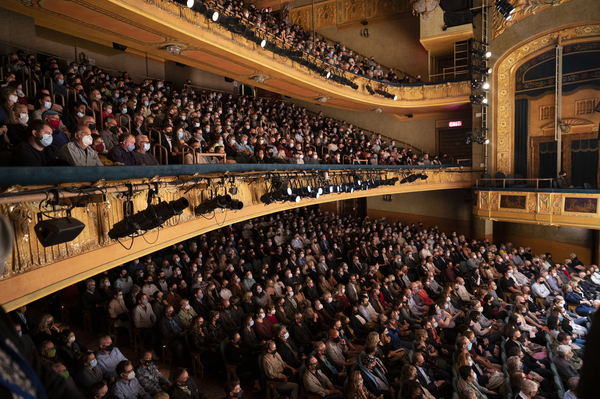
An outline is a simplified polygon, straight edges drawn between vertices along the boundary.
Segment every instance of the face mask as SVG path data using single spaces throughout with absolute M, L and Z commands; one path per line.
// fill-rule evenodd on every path
M 178 132 L 178 138 L 181 139 L 183 138 L 183 132 Z
M 48 120 L 49 124 L 51 125 L 54 130 L 58 129 L 60 125 L 60 121 L 58 120 Z
M 9 95 L 9 101 L 13 103 L 17 103 L 18 101 L 18 96 L 14 95 Z
M 149 143 L 145 143 L 147 144 L 144 144 L 143 150 L 147 152 L 148 151 L 149 151 L 151 147 Z
M 254 324 L 254 320 L 250 320 L 249 325 L 251 328 Z
M 48 358 L 53 358 L 56 354 L 56 349 L 54 348 L 48 352 L 47 355 Z
M 76 342 L 75 341 L 76 339 L 74 335 L 73 337 L 72 337 L 67 341 L 70 343 Z
M 126 146 L 128 147 L 126 147 L 129 152 L 131 152 L 135 150 L 135 145 L 133 144 L 129 145 Z
M 469 343 L 468 347 L 467 348 L 467 349 L 469 352 L 472 348 L 472 343 Z
M 98 360 L 94 359 L 90 362 L 90 365 L 92 368 L 97 366 L 97 361 Z
M 127 375 L 127 379 L 130 380 L 134 379 L 135 377 L 135 373 L 133 370 Z
M 89 135 L 82 138 L 82 143 L 86 146 L 91 146 L 93 142 L 91 135 Z
M 28 120 L 29 122 L 29 117 L 27 113 L 21 113 L 19 117 L 19 122 L 21 122 L 23 124 L 27 124 Z
M 68 379 L 69 377 L 69 372 L 70 371 L 66 370 L 60 374 L 63 378 Z
M 127 108 L 123 108 L 122 110 L 121 108 L 121 113 L 123 114 L 127 114 Z
M 104 144 L 99 144 L 95 146 L 96 151 L 99 152 L 103 152 L 104 150 Z

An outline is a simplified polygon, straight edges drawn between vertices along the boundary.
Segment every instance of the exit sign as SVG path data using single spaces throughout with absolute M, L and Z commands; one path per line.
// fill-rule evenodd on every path
M 461 127 L 462 125 L 462 121 L 450 121 L 449 123 L 449 127 Z

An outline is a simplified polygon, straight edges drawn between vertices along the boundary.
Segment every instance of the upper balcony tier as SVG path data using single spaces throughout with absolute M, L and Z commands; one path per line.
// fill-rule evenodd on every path
M 161 59 L 167 59 L 221 75 L 291 97 L 339 108 L 360 111 L 373 111 L 399 115 L 429 113 L 468 108 L 471 91 L 470 81 L 458 81 L 435 83 L 392 84 L 366 78 L 342 70 L 292 48 L 255 27 L 245 26 L 244 21 L 234 20 L 223 14 L 217 23 L 202 14 L 171 0 L 96 0 L 85 2 L 78 0 L 59 0 L 33 1 L 29 5 L 13 0 L 4 3 L 3 7 L 33 17 L 38 25 L 109 46 L 118 43 L 136 51 Z

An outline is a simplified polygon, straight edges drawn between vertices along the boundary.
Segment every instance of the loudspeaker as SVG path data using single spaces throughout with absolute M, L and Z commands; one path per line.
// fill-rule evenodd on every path
M 127 48 L 127 46 L 116 43 L 113 42 L 113 48 L 116 50 L 125 51 Z
M 56 219 L 40 220 L 34 227 L 35 232 L 41 244 L 46 247 L 68 242 L 73 240 L 81 233 L 85 226 L 81 221 L 71 217 L 65 217 Z
M 226 77 L 224 77 L 225 82 L 231 83 L 234 82 L 234 79 Z

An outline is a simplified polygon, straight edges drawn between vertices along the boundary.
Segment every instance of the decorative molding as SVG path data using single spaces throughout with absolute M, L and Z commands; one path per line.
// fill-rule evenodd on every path
M 510 20 L 506 20 L 495 8 L 492 14 L 492 40 L 496 38 L 513 25 L 522 20 L 552 6 L 557 6 L 572 0 L 519 0 L 518 4 L 513 4 L 515 10 Z
M 495 66 L 497 94 L 494 102 L 495 106 L 496 144 L 496 171 L 508 174 L 513 174 L 514 163 L 513 152 L 514 122 L 514 102 L 515 74 L 517 67 L 534 54 L 548 49 L 556 44 L 559 36 L 564 40 L 573 40 L 600 35 L 600 24 L 584 24 L 563 29 L 559 29 L 548 32 L 521 45 L 505 55 Z

